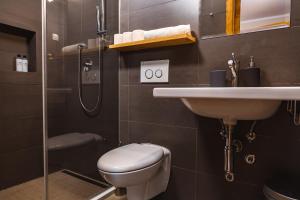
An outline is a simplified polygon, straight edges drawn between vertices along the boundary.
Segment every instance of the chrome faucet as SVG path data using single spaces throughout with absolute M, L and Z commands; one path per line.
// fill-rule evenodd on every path
M 228 60 L 228 64 L 230 71 L 231 69 L 232 79 L 232 87 L 238 87 L 239 70 L 239 65 L 240 63 L 238 59 L 236 58 L 235 53 L 232 53 L 232 59 L 230 60 Z

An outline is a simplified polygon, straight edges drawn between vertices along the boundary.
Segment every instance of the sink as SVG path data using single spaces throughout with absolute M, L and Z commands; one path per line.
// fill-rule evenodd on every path
M 215 88 L 196 87 L 192 88 L 155 88 L 153 92 L 154 97 L 163 98 L 179 98 L 190 110 L 196 114 L 206 117 L 222 119 L 224 124 L 222 132 L 226 139 L 224 151 L 224 168 L 226 181 L 233 182 L 235 178 L 233 163 L 234 157 L 234 152 L 239 152 L 238 149 L 241 149 L 242 145 L 241 141 L 236 140 L 233 138 L 234 128 L 238 120 L 261 120 L 272 116 L 277 110 L 283 100 L 300 100 L 300 87 L 233 87 Z M 251 161 L 255 162 L 255 157 L 253 157 Z
M 278 100 L 249 100 L 241 99 L 243 100 L 237 99 L 216 99 L 212 98 L 202 99 L 186 98 L 182 98 L 183 103 L 194 113 L 203 116 L 213 118 L 223 119 L 225 124 L 236 124 L 237 120 L 259 120 L 268 118 L 274 114 L 282 102 Z
M 271 117 L 277 110 L 283 100 L 300 100 L 300 87 L 226 87 L 222 88 L 204 87 L 195 87 L 193 88 L 155 88 L 153 92 L 154 97 L 163 98 L 178 98 L 193 112 L 201 116 L 220 119 L 223 119 L 224 123 L 228 125 L 235 125 L 238 120 L 262 120 Z

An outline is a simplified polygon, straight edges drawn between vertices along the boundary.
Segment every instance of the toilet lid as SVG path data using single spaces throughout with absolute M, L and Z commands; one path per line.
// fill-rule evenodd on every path
M 137 170 L 145 168 L 154 164 L 161 160 L 164 154 L 163 149 L 157 146 L 149 144 L 130 144 L 110 151 L 102 156 L 99 160 L 97 165 L 99 170 L 107 172 L 116 173 L 128 172 Z

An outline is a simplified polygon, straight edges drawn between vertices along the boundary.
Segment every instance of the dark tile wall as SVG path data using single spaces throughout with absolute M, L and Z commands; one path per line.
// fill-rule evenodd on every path
M 1 62 L 0 65 L 0 161 L 0 190 L 26 181 L 37 177 L 42 176 L 43 167 L 42 156 L 42 96 L 41 73 L 41 23 L 40 0 L 17 0 L 13 1 L 7 0 L 2 0 L 0 3 L 0 23 L 6 24 L 28 30 L 36 32 L 36 47 L 37 71 L 30 73 L 18 73 L 13 71 L 13 65 L 8 66 L 6 62 L 13 63 L 13 60 L 7 60 L 8 57 L 11 58 L 10 54 L 14 53 L 18 49 L 21 51 L 25 49 L 20 48 L 16 48 L 12 42 L 9 47 L 2 43 L 0 57 Z
M 201 0 L 175 0 L 171 1 L 161 0 L 153 1 L 139 0 L 120 0 L 121 4 L 121 32 L 142 29 L 146 30 L 181 24 L 190 24 L 198 40 L 197 44 L 193 45 L 155 49 L 121 54 L 120 77 L 120 138 L 123 144 L 135 142 L 150 142 L 162 145 L 172 149 L 172 174 L 168 190 L 165 194 L 160 195 L 157 199 L 180 200 L 192 199 L 219 200 L 258 200 L 263 199 L 262 186 L 267 179 L 278 172 L 284 172 L 291 173 L 296 175 L 300 173 L 300 159 L 296 157 L 300 153 L 299 127 L 294 126 L 289 115 L 285 110 L 285 102 L 272 118 L 258 122 L 256 127 L 257 139 L 254 143 L 247 143 L 245 136 L 252 122 L 241 122 L 236 129 L 235 137 L 241 139 L 244 144 L 244 150 L 238 155 L 236 162 L 236 180 L 233 184 L 224 182 L 223 163 L 224 141 L 219 134 L 220 126 L 217 120 L 200 117 L 193 114 L 178 100 L 172 99 L 154 99 L 151 90 L 155 87 L 174 87 L 207 86 L 209 81 L 209 71 L 216 69 L 226 69 L 226 63 L 233 51 L 239 55 L 243 68 L 248 65 L 249 56 L 253 55 L 262 71 L 262 85 L 267 86 L 285 86 L 300 85 L 300 60 L 299 56 L 300 46 L 300 28 L 296 26 L 292 28 L 202 40 L 200 29 L 206 24 L 201 24 Z M 170 82 L 166 84 L 140 84 L 139 79 L 140 61 L 153 60 L 157 59 L 170 59 Z M 299 16 L 298 3 L 294 0 L 292 14 L 292 24 L 297 25 Z M 245 164 L 244 156 L 253 152 L 257 157 L 257 162 L 252 166 Z
M 99 0 L 59 0 L 49 4 L 49 25 L 48 29 L 49 45 L 48 50 L 53 55 L 54 59 L 48 61 L 48 87 L 51 88 L 51 94 L 48 95 L 49 100 L 48 107 L 49 137 L 72 132 L 91 133 L 95 133 L 105 138 L 105 142 L 90 145 L 81 156 L 76 154 L 77 160 L 67 163 L 65 167 L 85 175 L 100 179 L 97 167 L 97 159 L 104 153 L 118 145 L 118 124 L 119 119 L 118 102 L 118 85 L 119 55 L 116 51 L 105 50 L 103 64 L 103 100 L 100 113 L 94 117 L 89 117 L 83 110 L 79 102 L 77 77 L 78 69 L 78 55 L 66 56 L 60 57 L 61 47 L 73 44 L 83 42 L 87 44 L 89 39 L 96 38 L 96 5 L 99 5 Z M 107 28 L 109 37 L 118 32 L 118 0 L 109 0 L 107 3 Z M 86 103 L 94 105 L 97 99 L 97 95 L 99 91 L 98 85 L 83 85 L 83 98 Z M 98 52 L 83 55 L 83 59 L 89 58 L 93 60 L 94 67 L 98 67 L 99 61 L 99 57 Z M 56 33 L 60 35 L 60 42 L 54 41 L 50 38 L 52 33 Z M 61 154 L 53 157 L 68 159 L 68 154 L 61 152 Z M 50 171 L 52 166 L 50 162 Z

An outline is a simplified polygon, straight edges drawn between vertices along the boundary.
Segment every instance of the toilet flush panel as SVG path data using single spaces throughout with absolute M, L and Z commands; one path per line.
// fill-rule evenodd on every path
M 140 78 L 140 82 L 143 83 L 168 83 L 169 79 L 169 60 L 156 60 L 154 61 L 142 61 L 141 63 Z

